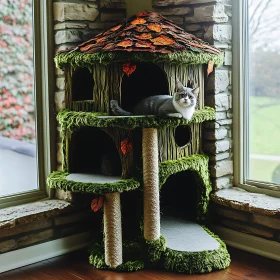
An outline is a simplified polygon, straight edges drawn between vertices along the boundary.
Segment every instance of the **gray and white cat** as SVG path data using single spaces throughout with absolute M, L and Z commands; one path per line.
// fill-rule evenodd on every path
M 133 108 L 132 112 L 125 111 L 119 106 L 117 100 L 111 100 L 110 105 L 112 111 L 114 115 L 128 116 L 137 115 L 151 115 L 166 116 L 182 118 L 180 117 L 190 120 L 195 110 L 198 98 L 199 88 L 194 88 L 194 89 L 186 87 L 177 79 L 176 86 L 176 90 L 174 96 L 166 95 L 159 95 L 151 96 L 142 100 Z

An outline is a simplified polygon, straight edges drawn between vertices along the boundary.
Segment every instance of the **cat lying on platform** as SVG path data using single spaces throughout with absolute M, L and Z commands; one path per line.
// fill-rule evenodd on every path
M 166 116 L 182 118 L 180 117 L 190 120 L 195 110 L 198 98 L 199 88 L 194 88 L 194 89 L 186 87 L 177 79 L 176 86 L 176 90 L 174 96 L 166 95 L 159 95 L 151 96 L 142 100 L 133 108 L 132 112 L 125 111 L 119 106 L 117 100 L 111 100 L 110 105 L 112 111 L 114 115 L 126 116 L 139 115 L 151 115 Z

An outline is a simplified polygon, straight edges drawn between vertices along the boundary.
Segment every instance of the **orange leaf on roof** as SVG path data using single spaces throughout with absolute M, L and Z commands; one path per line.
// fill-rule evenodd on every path
M 135 35 L 136 38 L 139 39 L 151 39 L 152 37 L 153 36 L 149 33 L 143 33 L 139 35 Z
M 137 12 L 136 17 L 140 17 L 147 16 L 148 15 L 147 11 L 143 11 L 138 13 Z
M 157 24 L 151 24 L 153 23 L 149 24 L 148 23 L 148 28 L 153 31 L 158 32 L 160 32 L 162 29 L 161 25 Z
M 105 50 L 111 50 L 115 48 L 115 44 L 114 43 L 110 43 L 106 45 L 102 48 Z
M 142 42 L 138 42 L 134 45 L 137 47 L 144 48 L 154 48 L 154 46 L 152 44 L 144 42 L 140 41 Z
M 96 42 L 98 43 L 99 42 L 105 41 L 108 37 L 107 36 L 103 36 L 103 37 L 96 38 Z
M 170 45 L 174 43 L 174 39 L 168 37 L 163 35 L 161 35 L 153 39 L 150 40 L 155 44 L 153 45 Z
M 120 46 L 125 48 L 133 45 L 133 42 L 130 40 L 125 40 L 120 42 L 115 46 Z
M 80 51 L 84 51 L 84 52 L 89 50 L 89 49 L 93 47 L 93 44 L 90 44 L 86 46 L 80 48 Z
M 123 24 L 120 24 L 114 27 L 110 28 L 111 31 L 115 31 L 119 29 L 122 25 Z
M 139 18 L 141 17 L 135 19 L 130 23 L 133 25 L 142 24 L 146 23 L 146 20 L 143 18 Z

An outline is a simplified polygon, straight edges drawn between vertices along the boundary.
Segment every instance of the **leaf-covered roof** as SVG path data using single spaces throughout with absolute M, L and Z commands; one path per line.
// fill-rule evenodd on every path
M 69 64 L 79 64 L 108 63 L 130 59 L 138 61 L 144 61 L 148 60 L 158 62 L 168 61 L 171 62 L 179 62 L 189 64 L 198 64 L 207 63 L 211 60 L 217 65 L 222 63 L 221 51 L 215 47 L 191 34 L 186 32 L 181 28 L 169 20 L 157 13 L 148 11 L 143 11 L 135 15 L 98 34 L 98 35 L 87 41 L 69 49 L 60 51 L 56 57 L 56 62 L 59 67 Z

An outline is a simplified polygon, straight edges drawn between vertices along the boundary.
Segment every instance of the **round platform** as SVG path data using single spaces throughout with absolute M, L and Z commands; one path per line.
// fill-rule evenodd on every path
M 121 176 L 111 176 L 99 174 L 80 173 L 72 173 L 67 176 L 66 177 L 67 180 L 71 180 L 75 182 L 79 182 L 90 183 L 94 182 L 95 183 L 112 183 L 117 182 L 121 180 Z
M 55 171 L 50 174 L 47 179 L 47 183 L 50 188 L 61 189 L 67 191 L 86 193 L 102 194 L 128 191 L 137 189 L 141 185 L 137 180 L 133 178 L 127 179 L 123 179 L 117 176 L 108 176 L 100 174 L 76 173 L 71 173 L 60 171 Z
M 218 236 L 212 233 L 209 229 L 194 222 L 174 217 L 161 217 L 161 233 L 164 237 L 166 241 L 166 249 L 163 256 L 165 269 L 172 271 L 191 274 L 198 273 L 206 273 L 217 270 L 223 269 L 229 266 L 230 262 L 230 257 L 225 244 Z

